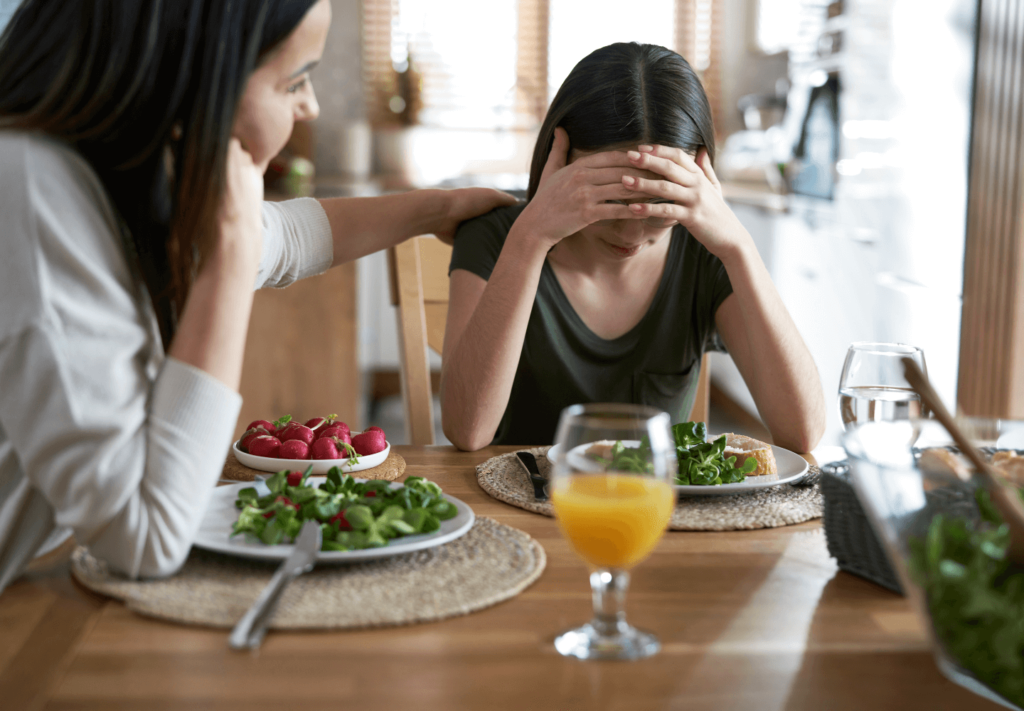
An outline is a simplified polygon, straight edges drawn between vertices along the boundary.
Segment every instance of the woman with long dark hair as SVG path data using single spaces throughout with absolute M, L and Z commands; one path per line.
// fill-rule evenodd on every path
M 812 449 L 824 430 L 824 399 L 816 367 L 777 293 L 748 233 L 727 207 L 712 166 L 715 149 L 710 107 L 699 79 L 682 56 L 662 47 L 632 43 L 604 46 L 578 63 L 556 94 L 539 133 L 531 168 L 527 203 L 498 209 L 465 224 L 458 232 L 451 264 L 450 300 L 442 372 L 442 414 L 445 434 L 460 448 L 474 450 L 489 444 L 540 444 L 552 442 L 560 410 L 571 404 L 586 402 L 632 402 L 658 406 L 678 421 L 687 419 L 694 400 L 702 353 L 724 342 L 747 383 L 775 443 L 803 453 Z
M 241 404 L 237 391 L 254 287 L 278 287 L 422 233 L 452 236 L 458 222 L 513 200 L 496 190 L 424 191 L 371 199 L 301 200 L 262 205 L 262 173 L 290 136 L 294 122 L 314 119 L 319 111 L 308 75 L 322 54 L 331 17 L 329 0 L 149 0 L 145 2 L 25 0 L 0 38 L 0 231 L 4 253 L 0 275 L 0 591 L 36 553 L 71 533 L 112 567 L 131 576 L 169 574 L 183 563 L 226 454 Z

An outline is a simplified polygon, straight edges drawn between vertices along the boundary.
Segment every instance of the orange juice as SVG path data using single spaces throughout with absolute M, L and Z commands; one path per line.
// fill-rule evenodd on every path
M 552 490 L 552 500 L 561 530 L 580 556 L 594 567 L 628 569 L 637 564 L 651 552 L 665 530 L 675 503 L 674 491 L 670 484 L 647 477 L 610 474 L 574 476 Z

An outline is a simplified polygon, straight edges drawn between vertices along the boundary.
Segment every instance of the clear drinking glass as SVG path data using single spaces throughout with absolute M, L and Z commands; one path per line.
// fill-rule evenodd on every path
M 625 404 L 590 404 L 570 406 L 562 412 L 556 436 L 557 447 L 550 483 L 551 498 L 562 533 L 591 569 L 590 580 L 593 592 L 594 616 L 591 622 L 557 636 L 554 644 L 559 653 L 583 659 L 638 659 L 652 655 L 661 648 L 655 636 L 627 625 L 624 608 L 630 570 L 650 553 L 664 533 L 675 504 L 674 484 L 677 465 L 669 415 L 652 407 Z
M 902 357 L 912 357 L 927 376 L 924 353 L 920 348 L 906 344 L 858 342 L 849 347 L 844 364 L 839 386 L 839 401 L 840 415 L 844 429 L 848 431 L 856 425 L 871 421 L 892 421 L 907 420 L 925 416 L 919 396 L 910 386 L 905 378 Z

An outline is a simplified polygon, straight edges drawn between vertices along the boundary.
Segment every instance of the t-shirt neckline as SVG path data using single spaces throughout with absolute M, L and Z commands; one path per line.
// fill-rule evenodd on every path
M 544 261 L 542 273 L 551 283 L 553 297 L 581 336 L 592 346 L 602 346 L 610 348 L 619 347 L 638 340 L 646 325 L 660 309 L 661 303 L 664 299 L 674 274 L 675 268 L 679 263 L 679 252 L 682 242 L 682 235 L 677 225 L 669 237 L 670 241 L 669 250 L 656 294 L 641 319 L 630 329 L 622 335 L 612 339 L 605 339 L 594 332 L 579 315 L 565 293 L 548 259 Z

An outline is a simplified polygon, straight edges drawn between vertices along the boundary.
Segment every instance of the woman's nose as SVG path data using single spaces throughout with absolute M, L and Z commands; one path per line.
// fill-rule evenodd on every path
M 319 114 L 319 105 L 314 91 L 310 88 L 308 94 L 299 105 L 296 114 L 296 120 L 301 121 L 311 121 L 317 118 Z

